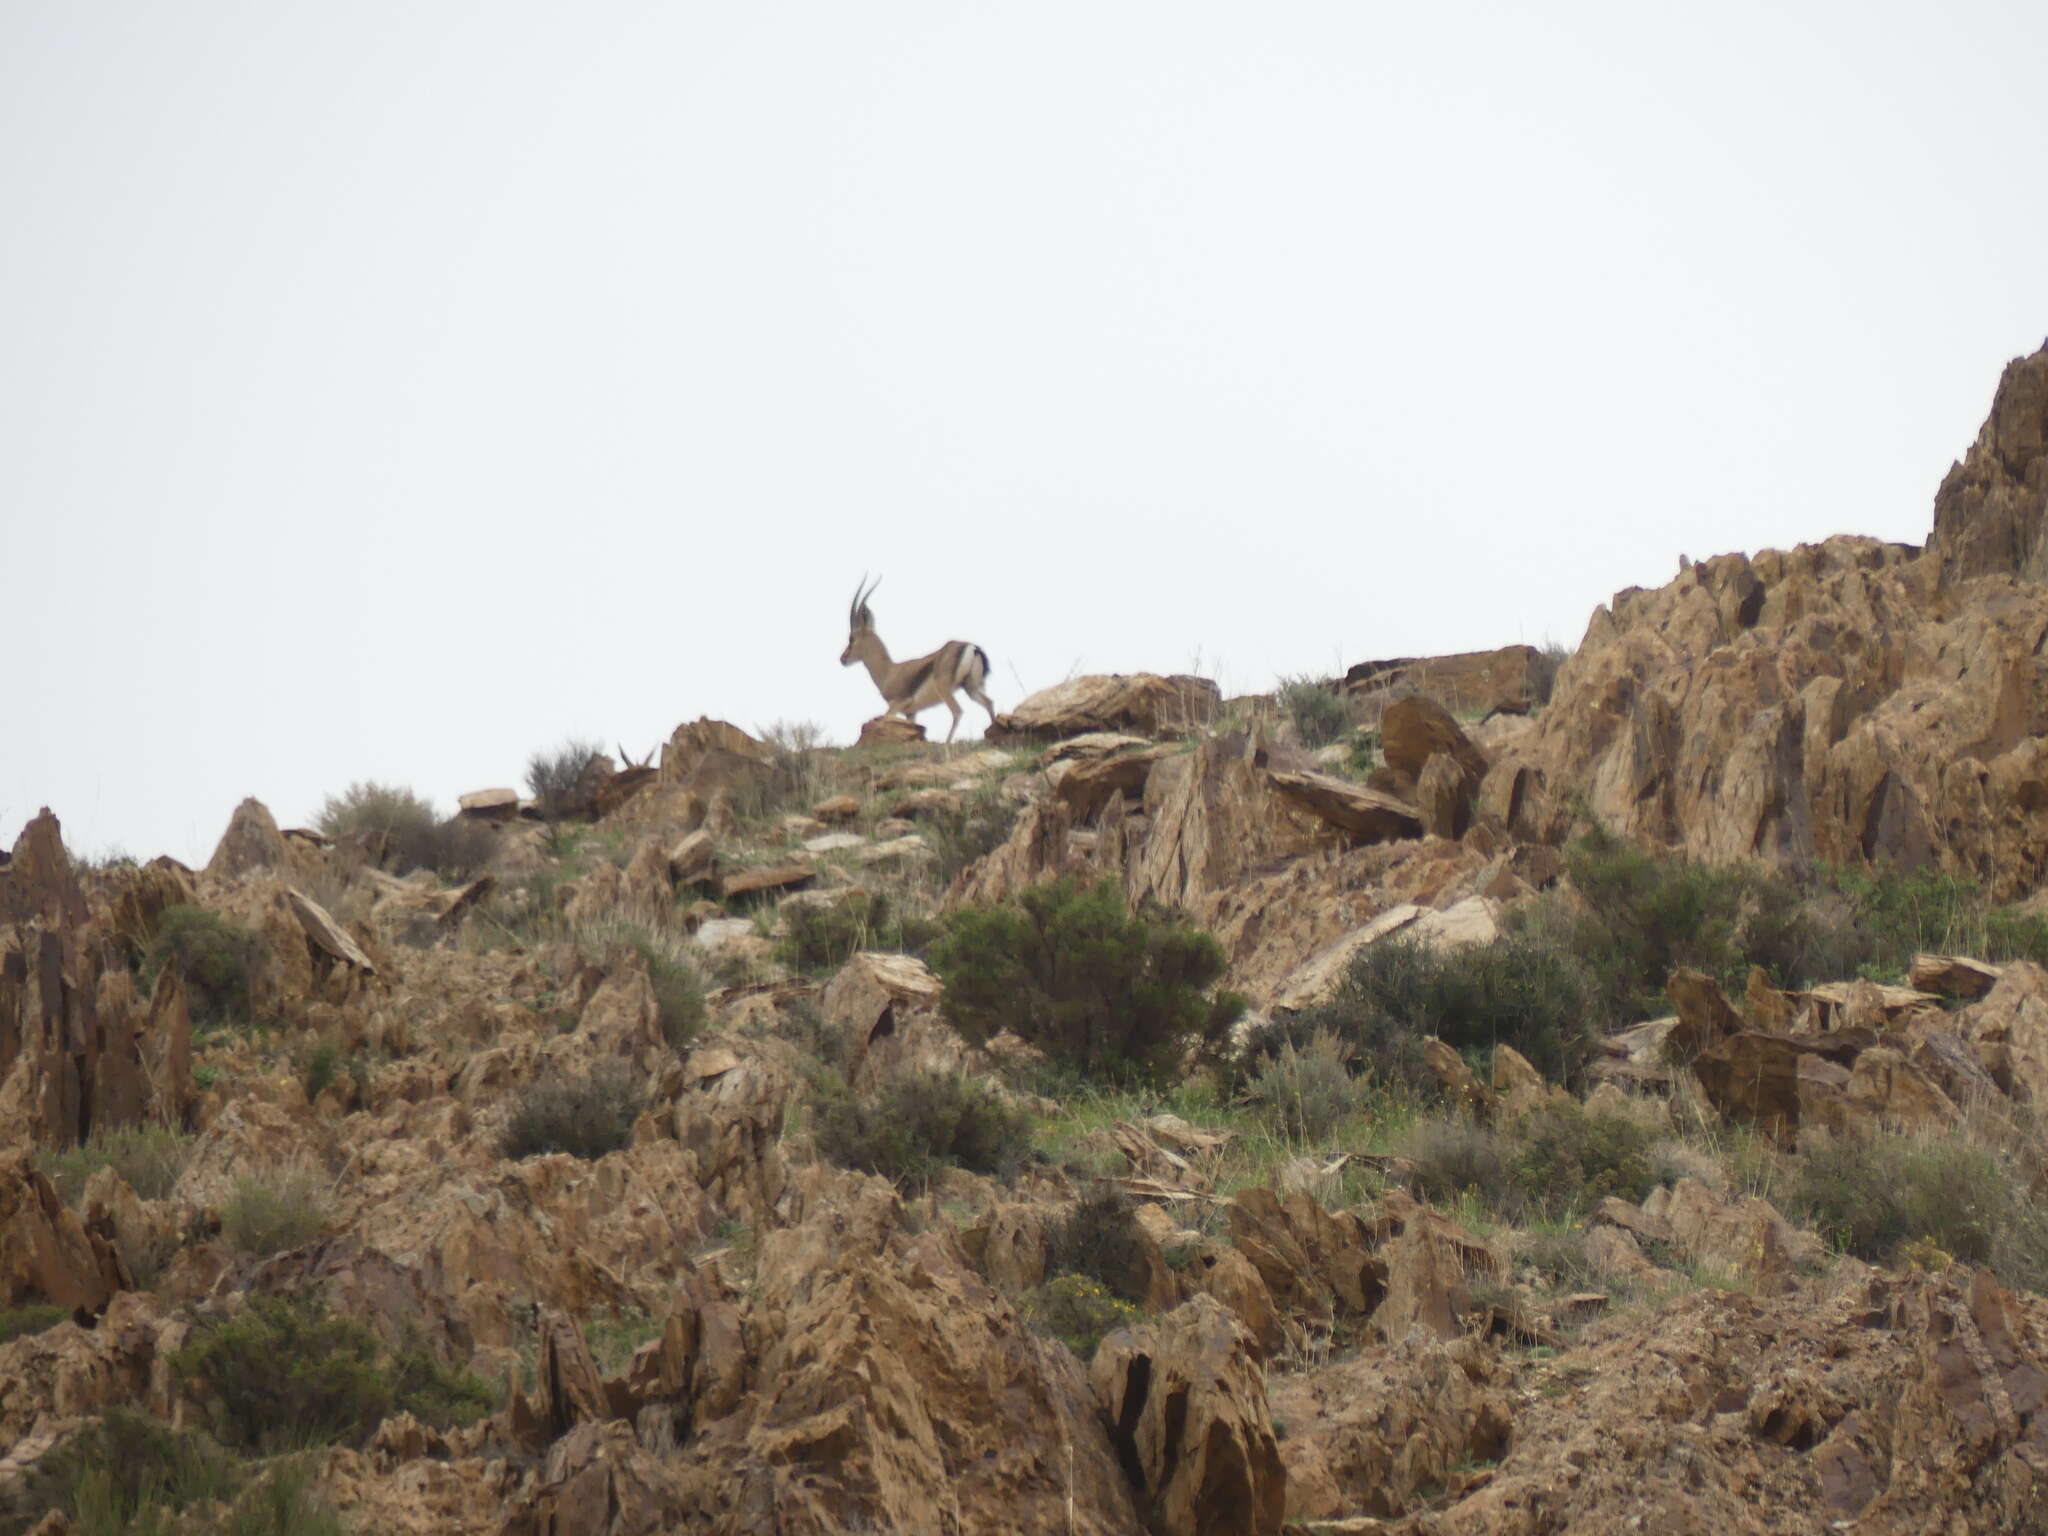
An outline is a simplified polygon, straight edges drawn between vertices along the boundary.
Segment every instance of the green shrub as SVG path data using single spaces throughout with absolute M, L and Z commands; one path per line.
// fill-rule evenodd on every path
M 205 908 L 175 904 L 163 910 L 146 964 L 146 974 L 153 978 L 165 964 L 173 965 L 187 986 L 192 1020 L 199 1025 L 235 1023 L 250 1018 L 252 980 L 265 955 L 261 941 L 253 932 Z
M 520 1090 L 504 1140 L 504 1156 L 515 1159 L 557 1151 L 592 1161 L 627 1145 L 642 1105 L 642 1091 L 631 1070 L 622 1063 L 604 1063 L 578 1079 L 544 1079 Z
M 358 838 L 379 865 L 400 875 L 422 868 L 452 878 L 468 878 L 487 861 L 496 842 L 487 828 L 457 819 L 443 824 L 432 804 L 408 788 L 364 781 L 352 783 L 342 795 L 328 797 L 316 821 L 320 830 L 332 838 Z
M 1519 1221 L 1551 1219 L 1582 1212 L 1609 1195 L 1639 1201 L 1664 1180 L 1666 1171 L 1655 1154 L 1656 1135 L 1630 1119 L 1587 1113 L 1581 1106 L 1560 1103 L 1542 1106 L 1497 1129 L 1461 1116 L 1420 1120 L 1411 1130 L 1408 1147 L 1414 1192 L 1438 1204 L 1448 1204 L 1468 1193 L 1507 1218 Z
M 472 1373 L 445 1368 L 423 1348 L 416 1346 L 390 1352 L 386 1364 L 396 1408 L 410 1412 L 422 1422 L 441 1429 L 470 1426 L 495 1410 L 499 1395 L 486 1383 Z
M 192 1147 L 189 1135 L 159 1126 L 136 1126 L 96 1131 L 85 1144 L 62 1151 L 45 1151 L 37 1154 L 36 1165 L 50 1178 L 59 1196 L 68 1205 L 77 1205 L 91 1176 L 104 1166 L 112 1166 L 141 1199 L 154 1200 L 167 1197 L 182 1172 Z
M 1930 1240 L 1949 1256 L 1979 1265 L 1990 1261 L 2001 1230 L 2016 1217 L 2014 1192 L 1994 1156 L 1958 1137 L 1924 1137 L 1879 1132 L 1867 1137 L 1805 1136 L 1788 1201 L 1790 1210 L 1813 1224 L 1840 1248 L 1863 1259 L 1885 1263 L 1909 1241 Z
M 1125 1301 L 1136 1302 L 1143 1298 L 1147 1275 L 1146 1244 L 1138 1229 L 1131 1201 L 1112 1189 L 1081 1198 L 1068 1213 L 1047 1230 L 1047 1274 L 1083 1274 Z
M 308 1173 L 294 1171 L 267 1178 L 245 1177 L 236 1181 L 233 1193 L 222 1212 L 221 1236 L 234 1248 L 261 1258 L 299 1248 L 319 1235 L 329 1218 L 321 1183 Z
M 1585 1209 L 1610 1196 L 1639 1202 L 1662 1182 L 1662 1170 L 1654 1154 L 1656 1134 L 1628 1118 L 1586 1112 L 1580 1105 L 1556 1103 L 1537 1108 L 1514 1121 L 1507 1133 L 1509 1174 L 1523 1213 L 1557 1214 Z
M 342 1056 L 339 1046 L 331 1041 L 323 1041 L 314 1046 L 307 1055 L 301 1073 L 301 1082 L 307 1101 L 311 1103 L 317 1100 L 322 1092 L 336 1081 L 340 1073 Z
M 798 903 L 785 909 L 781 917 L 788 932 L 777 943 L 774 956 L 779 963 L 799 974 L 818 975 L 837 970 L 855 951 L 876 950 L 920 954 L 938 932 L 938 925 L 927 919 L 902 915 L 886 893 L 861 893 L 826 907 Z
M 101 1419 L 88 1423 L 38 1462 L 28 1481 L 28 1501 L 36 1510 L 62 1509 L 86 1535 L 164 1531 L 166 1515 L 195 1505 L 232 1498 L 244 1475 L 240 1463 L 204 1433 L 173 1430 L 146 1414 L 114 1406 Z
M 1250 1085 L 1249 1097 L 1268 1112 L 1285 1136 L 1314 1140 L 1326 1136 L 1363 1105 L 1365 1087 L 1353 1078 L 1345 1062 L 1343 1048 L 1333 1035 L 1319 1032 L 1304 1048 L 1286 1042 Z
M 1548 704 L 1552 696 L 1558 671 L 1571 654 L 1567 648 L 1553 641 L 1547 643 L 1539 649 L 1530 676 L 1531 708 L 1539 709 Z
M 323 1444 L 361 1444 L 395 1405 L 395 1391 L 378 1364 L 379 1346 L 376 1336 L 358 1322 L 329 1313 L 316 1297 L 252 1297 L 233 1315 L 202 1318 L 187 1345 L 171 1358 L 172 1372 L 200 1403 L 212 1429 L 225 1445 L 265 1455 Z
M 384 1417 L 403 1410 L 440 1429 L 474 1422 L 493 1407 L 494 1393 L 475 1377 L 446 1370 L 420 1350 L 387 1350 L 365 1325 L 329 1311 L 316 1294 L 252 1297 L 234 1314 L 201 1318 L 185 1348 L 170 1358 L 173 1374 L 201 1405 L 215 1434 L 225 1445 L 264 1455 L 325 1444 L 361 1445 Z
M 1494 1129 L 1463 1115 L 1418 1119 L 1410 1129 L 1405 1150 L 1412 1167 L 1410 1181 L 1414 1194 L 1438 1206 L 1448 1206 L 1468 1192 L 1493 1208 L 1505 1207 L 1513 1190 L 1508 1150 Z
M 1173 1079 L 1192 1049 L 1214 1051 L 1243 1012 L 1244 1001 L 1233 993 L 1205 994 L 1226 968 L 1223 953 L 1213 938 L 1190 923 L 1149 912 L 1129 913 L 1117 887 L 1108 881 L 1088 889 L 1066 879 L 1025 891 L 1014 905 L 961 908 L 949 916 L 927 959 L 945 984 L 947 1015 L 977 1045 L 1006 1028 L 1046 1053 L 1055 1065 L 1114 1082 L 1156 1087 Z
M 1027 1113 L 1008 1104 L 997 1091 L 983 1081 L 953 1073 L 911 1073 L 893 1081 L 872 1098 L 855 1094 L 835 1073 L 821 1072 L 814 1087 L 813 1118 L 818 1154 L 837 1165 L 882 1175 L 904 1189 L 921 1185 L 949 1166 L 1007 1178 L 1028 1152 L 1032 1122 Z
M 1568 948 L 1545 935 L 1509 934 L 1488 945 L 1441 950 L 1396 934 L 1361 951 L 1327 1002 L 1264 1026 L 1251 1041 L 1254 1057 L 1273 1056 L 1285 1043 L 1299 1047 L 1325 1033 L 1384 1084 L 1434 1091 L 1437 1082 L 1424 1063 L 1423 1038 L 1433 1035 L 1460 1051 L 1489 1052 L 1497 1043 L 1515 1047 L 1548 1078 L 1570 1082 L 1593 1056 L 1603 1020 L 1587 972 Z
M 1298 738 L 1306 748 L 1316 749 L 1341 740 L 1354 723 L 1349 701 L 1328 682 L 1304 676 L 1282 678 L 1274 699 L 1293 724 Z
M 7 1310 L 0 1310 L 0 1344 L 22 1337 L 40 1333 L 71 1317 L 70 1309 L 61 1306 L 42 1304 L 32 1304 Z
M 595 743 L 573 738 L 565 741 L 551 751 L 537 751 L 529 759 L 525 782 L 543 818 L 551 822 L 574 816 L 593 815 L 596 801 L 587 781 L 591 764 L 602 754 L 602 748 Z
M 937 812 L 922 819 L 921 832 L 933 852 L 932 874 L 940 889 L 950 886 L 965 870 L 1007 842 L 1021 813 L 1021 804 L 1003 792 L 1000 781 L 989 778 L 965 795 L 957 809 Z
M 1069 1273 L 1053 1277 L 1025 1297 L 1024 1312 L 1036 1328 L 1063 1343 L 1084 1362 L 1091 1358 L 1103 1338 L 1110 1332 L 1134 1322 L 1142 1314 L 1134 1304 L 1110 1293 L 1101 1282 L 1083 1274 Z

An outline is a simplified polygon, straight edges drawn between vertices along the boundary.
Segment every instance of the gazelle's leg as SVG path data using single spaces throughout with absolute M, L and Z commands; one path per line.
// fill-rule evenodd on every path
M 991 726 L 995 724 L 996 712 L 988 696 L 978 687 L 970 684 L 966 686 L 966 690 L 973 699 L 988 713 Z
M 951 714 L 952 718 L 948 733 L 945 739 L 946 743 L 951 744 L 963 714 L 958 702 L 949 694 L 944 701 Z

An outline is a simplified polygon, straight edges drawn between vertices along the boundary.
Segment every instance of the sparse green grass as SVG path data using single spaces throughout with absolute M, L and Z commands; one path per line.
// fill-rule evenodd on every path
M 46 1304 L 31 1304 L 0 1312 L 0 1345 L 21 1337 L 44 1332 L 71 1317 L 70 1311 L 64 1307 Z
M 776 944 L 775 960 L 797 974 L 816 976 L 834 972 L 857 951 L 874 950 L 920 954 L 939 930 L 936 921 L 906 913 L 889 892 L 875 891 L 845 899 L 832 906 L 794 905 L 780 915 L 787 932 Z
M 199 1432 L 173 1430 L 145 1413 L 118 1406 L 78 1430 L 36 1465 L 27 1482 L 31 1508 L 61 1510 L 72 1519 L 81 1536 L 156 1536 L 170 1530 L 172 1516 L 194 1505 L 232 1498 L 246 1477 L 242 1465 L 209 1437 Z
M 329 1219 L 325 1191 L 320 1181 L 307 1172 L 295 1170 L 264 1177 L 239 1178 L 221 1216 L 221 1236 L 234 1248 L 259 1257 L 267 1257 L 303 1246 L 319 1235 Z
M 638 1348 L 663 1334 L 666 1320 L 644 1312 L 628 1311 L 588 1317 L 581 1322 L 584 1340 L 601 1375 L 614 1378 L 623 1372 Z
M 44 1151 L 37 1154 L 36 1165 L 50 1178 L 59 1196 L 68 1205 L 76 1206 L 94 1172 L 111 1165 L 142 1200 L 162 1199 L 170 1193 L 189 1156 L 193 1140 L 188 1134 L 159 1126 L 135 1126 L 98 1132 L 83 1145 L 62 1151 Z

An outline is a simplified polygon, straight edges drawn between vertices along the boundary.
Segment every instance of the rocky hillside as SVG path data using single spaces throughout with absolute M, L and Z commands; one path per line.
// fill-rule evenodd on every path
M 1077 678 L 1000 716 L 987 744 L 942 750 L 887 724 L 844 751 L 697 720 L 642 766 L 568 748 L 439 825 L 404 791 L 357 785 L 308 830 L 244 801 L 207 865 L 80 863 L 45 810 L 0 862 L 0 1531 L 635 1533 L 1540 1533 L 2048 1531 L 2048 914 L 2048 707 L 2037 681 L 2048 630 L 2048 350 L 2010 366 L 1980 438 L 1943 484 L 1925 551 L 1856 539 L 1692 564 L 1664 589 L 1621 593 L 1562 665 L 1528 649 L 1360 664 L 1344 678 L 1228 701 L 1201 678 Z

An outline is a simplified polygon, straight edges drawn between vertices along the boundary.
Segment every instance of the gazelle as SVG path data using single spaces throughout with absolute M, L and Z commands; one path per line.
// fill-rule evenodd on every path
M 931 654 L 894 662 L 877 633 L 867 599 L 879 584 L 879 576 L 873 584 L 858 588 L 849 611 L 849 640 L 840 660 L 843 667 L 863 662 L 886 704 L 885 714 L 913 719 L 918 712 L 943 702 L 953 715 L 946 741 L 951 742 L 964 713 L 953 695 L 963 690 L 988 712 L 993 726 L 996 711 L 983 689 L 990 665 L 986 651 L 971 643 L 953 639 Z

